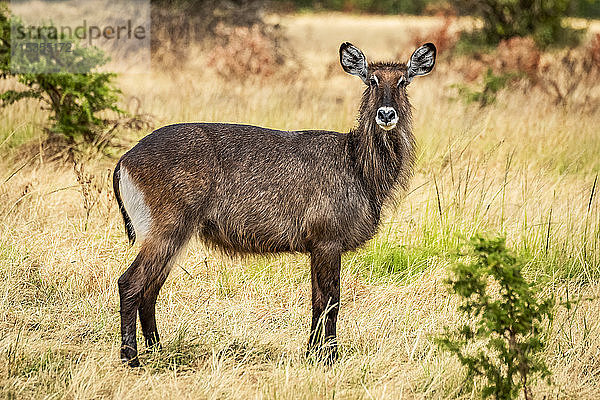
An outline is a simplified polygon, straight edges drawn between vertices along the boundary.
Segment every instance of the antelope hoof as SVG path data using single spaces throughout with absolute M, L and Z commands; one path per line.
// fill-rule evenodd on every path
M 145 336 L 145 340 L 146 348 L 151 351 L 157 350 L 161 350 L 162 348 L 158 334 L 157 332 Z
M 131 347 L 132 346 L 123 345 L 120 351 L 120 355 L 121 361 L 131 367 L 139 367 L 140 365 L 139 359 L 138 357 L 137 350 Z
M 310 346 L 307 352 L 306 357 L 324 365 L 329 366 L 333 365 L 339 359 L 337 345 L 331 344 L 326 344 L 321 346 Z

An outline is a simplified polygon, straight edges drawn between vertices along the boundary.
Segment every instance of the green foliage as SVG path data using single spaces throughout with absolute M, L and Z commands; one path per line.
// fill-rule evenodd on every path
M 422 13 L 427 5 L 436 2 L 435 0 L 418 0 L 414 1 L 406 0 L 295 0 L 291 2 L 299 8 L 324 9 L 342 11 L 363 11 L 372 13 L 391 14 L 418 14 Z
M 73 74 L 64 73 L 57 74 L 21 74 L 17 76 L 18 81 L 26 85 L 29 90 L 8 90 L 0 95 L 2 106 L 6 106 L 24 98 L 32 98 L 39 99 L 48 106 L 52 113 L 51 118 L 53 122 L 49 130 L 52 133 L 62 134 L 70 144 L 74 144 L 83 141 L 90 144 L 101 145 L 101 140 L 109 120 L 98 117 L 97 113 L 104 110 L 121 111 L 116 105 L 118 91 L 109 84 L 115 74 L 101 73 Z
M 481 88 L 473 89 L 466 85 L 458 84 L 452 86 L 458 89 L 460 98 L 464 100 L 467 104 L 474 103 L 479 103 L 480 107 L 484 107 L 495 102 L 498 93 L 503 89 L 513 80 L 519 76 L 517 73 L 503 73 L 499 75 L 494 74 L 491 68 L 489 68 L 483 77 L 483 83 Z
M 7 70 L 10 63 L 10 26 L 9 15 L 8 10 L 6 5 L 0 2 L 0 78 L 5 78 L 5 71 Z
M 276 6 L 280 3 L 291 5 L 301 9 L 320 9 L 354 11 L 362 11 L 385 14 L 396 14 L 400 13 L 415 14 L 420 14 L 424 12 L 428 5 L 438 5 L 443 6 L 451 2 L 463 15 L 470 15 L 473 11 L 470 4 L 474 3 L 467 0 L 458 1 L 452 0 L 419 0 L 415 1 L 403 0 L 277 0 L 270 3 Z M 600 1 L 596 0 L 571 0 L 567 2 L 569 5 L 564 15 L 594 18 L 600 17 Z M 219 3 L 219 0 L 181 0 L 178 2 L 192 5 L 196 9 L 206 3 Z M 540 4 L 545 7 L 545 0 L 541 0 L 537 2 L 528 1 L 533 6 Z M 496 1 L 496 3 L 506 3 L 515 4 L 515 1 Z M 153 1 L 153 3 L 162 4 L 168 2 L 164 1 Z M 549 3 L 556 3 L 553 0 Z
M 476 30 L 471 32 L 462 32 L 453 50 L 454 55 L 462 56 L 460 55 L 469 56 L 475 56 L 484 53 L 492 53 L 497 47 L 497 43 L 490 43 L 483 32 L 479 30 Z
M 116 74 L 92 72 L 96 68 L 105 64 L 108 60 L 101 50 L 94 47 L 84 48 L 76 44 L 70 52 L 62 52 L 59 57 L 38 52 L 16 52 L 11 60 L 11 20 L 8 13 L 5 9 L 0 11 L 0 78 L 15 77 L 27 89 L 11 89 L 0 93 L 0 107 L 8 106 L 20 100 L 29 98 L 38 99 L 42 102 L 42 107 L 50 110 L 52 123 L 48 129 L 50 133 L 58 134 L 65 138 L 69 144 L 85 143 L 101 148 L 105 146 L 109 137 L 111 120 L 98 116 L 100 112 L 109 111 L 124 113 L 116 105 L 120 91 L 111 83 Z M 70 73 L 62 72 L 66 64 L 70 71 L 76 71 L 82 73 Z M 20 22 L 12 20 L 13 25 Z
M 480 17 L 484 23 L 480 31 L 487 44 L 496 44 L 502 40 L 517 36 L 523 37 L 532 36 L 538 46 L 542 48 L 550 46 L 572 46 L 578 43 L 584 31 L 571 28 L 564 25 L 562 19 L 572 7 L 572 0 L 451 0 L 455 7 L 460 11 Z
M 533 378 L 540 376 L 549 378 L 550 372 L 539 356 L 545 345 L 545 334 L 542 324 L 545 320 L 551 321 L 554 299 L 539 300 L 534 286 L 528 283 L 522 275 L 523 260 L 516 258 L 505 246 L 505 239 L 476 236 L 470 240 L 469 252 L 462 254 L 470 259 L 471 263 L 457 263 L 452 267 L 452 276 L 446 281 L 450 293 L 458 295 L 461 301 L 459 310 L 472 321 L 453 331 L 448 328 L 436 341 L 442 348 L 456 355 L 467 370 L 467 380 L 482 376 L 485 380 L 482 392 L 482 398 L 509 399 L 517 398 L 519 391 L 523 390 L 526 399 L 530 398 L 530 386 Z
M 570 11 L 570 15 L 581 17 L 592 18 L 600 18 L 600 1 L 596 0 L 574 0 Z

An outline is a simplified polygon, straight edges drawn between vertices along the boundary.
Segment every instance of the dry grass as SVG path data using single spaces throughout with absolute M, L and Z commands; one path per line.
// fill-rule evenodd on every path
M 303 356 L 308 334 L 310 294 L 307 257 L 288 255 L 243 261 L 220 259 L 193 242 L 172 272 L 159 298 L 158 317 L 165 348 L 159 353 L 142 355 L 143 367 L 136 371 L 122 367 L 118 359 L 119 322 L 116 280 L 135 256 L 136 248 L 128 248 L 119 213 L 105 201 L 96 201 L 87 221 L 81 190 L 101 190 L 80 187 L 72 166 L 48 162 L 44 152 L 18 150 L 23 141 L 38 142 L 43 114 L 32 101 L 6 109 L 0 117 L 0 202 L 0 394 L 8 398 L 236 398 L 320 399 L 325 398 L 473 398 L 477 393 L 464 392 L 457 361 L 437 351 L 430 336 L 459 318 L 441 283 L 459 236 L 485 230 L 506 233 L 511 247 L 533 259 L 526 272 L 549 294 L 565 297 L 597 296 L 600 289 L 600 204 L 596 195 L 590 200 L 594 178 L 600 169 L 599 110 L 584 114 L 556 106 L 542 96 L 515 91 L 503 92 L 496 105 L 481 110 L 452 100 L 453 92 L 447 87 L 461 76 L 441 62 L 431 76 L 414 80 L 409 90 L 414 107 L 415 131 L 420 147 L 419 160 L 411 191 L 385 221 L 378 236 L 363 249 L 344 258 L 342 277 L 342 301 L 339 326 L 342 359 L 332 368 L 311 364 Z M 353 125 L 362 85 L 358 79 L 339 73 L 326 74 L 341 41 L 351 40 L 373 58 L 387 58 L 399 53 L 409 55 L 410 30 L 432 24 L 432 19 L 316 15 L 282 18 L 305 68 L 294 80 L 276 75 L 264 81 L 228 82 L 202 67 L 201 52 L 185 73 L 156 72 L 120 77 L 123 93 L 141 98 L 144 109 L 156 115 L 158 125 L 179 121 L 235 121 L 285 129 L 319 128 L 345 131 Z M 533 389 L 536 397 L 591 399 L 600 398 L 600 300 L 592 299 L 570 310 L 558 310 L 545 358 L 554 372 L 554 386 L 540 384 Z M 101 178 L 116 160 L 106 159 L 87 164 L 86 173 Z

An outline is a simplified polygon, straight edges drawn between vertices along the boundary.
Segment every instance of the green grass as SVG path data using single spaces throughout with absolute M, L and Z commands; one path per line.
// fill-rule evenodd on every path
M 437 257 L 441 256 L 440 250 L 432 247 L 419 247 L 400 245 L 386 240 L 382 238 L 378 238 L 369 242 L 366 248 L 355 253 L 347 255 L 344 261 L 364 277 L 365 280 L 372 283 L 376 283 L 389 280 L 400 283 L 409 281 L 425 271 L 431 266 L 436 264 Z

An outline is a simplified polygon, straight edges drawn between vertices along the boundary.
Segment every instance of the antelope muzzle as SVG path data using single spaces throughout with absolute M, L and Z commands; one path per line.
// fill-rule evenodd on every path
M 393 107 L 383 106 L 385 107 L 380 107 L 377 111 L 375 120 L 379 127 L 385 130 L 389 130 L 394 129 L 399 119 L 397 111 Z

